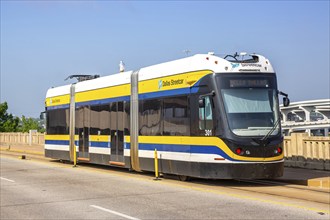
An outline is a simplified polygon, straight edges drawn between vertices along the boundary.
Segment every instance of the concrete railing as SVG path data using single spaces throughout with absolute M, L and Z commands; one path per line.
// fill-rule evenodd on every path
M 312 169 L 326 170 L 330 170 L 330 137 L 318 137 L 308 136 L 307 133 L 292 133 L 291 136 L 286 136 L 284 139 L 284 146 L 285 166 L 292 167 L 296 167 Z
M 286 136 L 284 139 L 284 148 L 285 166 L 292 167 L 296 167 L 312 169 L 326 170 L 330 170 L 330 137 L 311 137 L 306 134 L 308 133 L 292 133 L 291 136 Z M 28 133 L 0 133 L 0 144 L 5 145 L 15 144 L 38 145 L 44 145 L 45 138 L 43 133 L 31 133 L 31 135 Z
M 44 134 L 42 133 L 33 132 L 27 133 L 20 133 L 16 132 L 14 133 L 0 133 L 0 144 L 3 145 L 21 144 L 24 145 L 44 145 L 45 141 Z

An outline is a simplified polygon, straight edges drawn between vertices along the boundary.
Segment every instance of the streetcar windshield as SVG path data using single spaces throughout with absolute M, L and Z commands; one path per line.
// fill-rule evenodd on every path
M 221 90 L 229 127 L 233 133 L 239 136 L 256 136 L 275 135 L 280 133 L 277 95 L 277 90 L 271 85 L 274 84 L 274 80 L 260 79 L 246 79 L 240 80 L 233 79 L 235 80 L 228 80 L 229 85 Z

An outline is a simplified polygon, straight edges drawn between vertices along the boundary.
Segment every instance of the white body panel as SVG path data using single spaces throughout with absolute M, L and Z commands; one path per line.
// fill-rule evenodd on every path
M 46 96 L 46 98 L 51 97 L 59 96 L 61 95 L 65 95 L 70 93 L 70 89 L 71 85 L 64 85 L 66 86 L 62 86 L 48 89 Z
M 243 63 L 229 62 L 229 61 L 214 55 L 204 54 L 196 54 L 196 55 L 189 57 L 172 61 L 150 66 L 139 69 L 139 81 L 162 77 L 177 74 L 201 70 L 210 70 L 215 73 L 238 72 L 265 72 L 273 73 L 274 70 L 268 59 L 260 55 L 252 54 L 254 56 L 258 56 L 258 62 L 254 63 Z M 130 77 L 133 71 L 128 71 L 126 72 L 118 73 L 94 79 L 76 83 L 76 92 L 81 92 L 130 83 Z M 53 88 L 50 88 L 47 93 L 46 98 L 51 97 L 68 94 L 70 93 L 70 85 Z
M 76 90 L 77 94 L 79 92 L 93 90 L 108 87 L 126 84 L 129 84 L 130 82 L 130 77 L 132 73 L 132 71 L 127 71 L 129 72 L 124 72 L 107 76 L 98 78 L 97 79 L 89 80 L 77 83 L 76 86 Z

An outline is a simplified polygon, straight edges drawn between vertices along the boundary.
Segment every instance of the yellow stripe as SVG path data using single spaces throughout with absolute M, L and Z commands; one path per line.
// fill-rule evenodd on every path
M 34 151 L 26 150 L 14 149 L 10 149 L 6 147 L 7 148 L 1 147 L 0 146 L 0 151 L 14 152 L 19 153 L 35 154 L 36 155 L 44 155 L 44 152 Z
M 222 189 L 217 187 L 217 189 L 211 188 L 202 188 L 200 184 L 194 184 L 187 182 L 173 181 L 169 179 L 163 179 L 162 181 L 158 181 L 157 184 L 168 185 L 168 186 L 179 187 L 183 189 L 190 189 L 196 191 L 213 194 L 220 195 L 224 195 L 252 201 L 257 201 L 265 203 L 278 205 L 286 207 L 292 207 L 300 209 L 318 212 L 322 212 L 328 214 L 330 214 L 328 207 L 322 208 L 311 207 L 300 205 L 293 203 L 282 202 L 273 200 L 250 196 L 242 195 L 242 193 L 238 194 L 236 193 L 228 192 L 228 189 L 224 188 Z M 146 182 L 150 182 L 155 183 L 155 181 L 147 175 L 142 175 L 138 173 L 138 175 L 130 173 L 122 172 L 112 169 L 95 169 L 95 167 L 82 166 L 80 169 L 83 169 L 89 172 L 95 173 L 104 173 L 109 174 L 128 179 L 132 179 L 141 181 Z M 55 163 L 51 166 L 72 169 L 71 165 L 59 163 Z M 49 161 L 37 160 L 32 161 L 35 163 L 45 164 L 49 165 Z M 3 157 L 9 158 L 9 156 L 2 154 Z
M 123 85 L 115 86 L 99 89 L 92 90 L 83 92 L 80 92 L 76 94 L 75 99 L 76 102 L 84 102 L 94 100 L 98 100 L 112 98 L 124 96 L 129 96 L 130 94 L 130 84 L 125 84 Z
M 144 93 L 169 90 L 183 88 L 187 88 L 193 85 L 203 77 L 209 74 L 214 73 L 210 70 L 204 70 L 200 71 L 197 71 L 168 76 L 154 79 L 147 80 L 139 82 L 139 94 Z M 104 88 L 92 90 L 81 92 L 76 93 L 75 98 L 75 102 L 83 102 L 95 100 L 99 100 L 124 96 L 129 96 L 131 91 L 130 90 L 130 83 L 121 85 Z M 70 94 L 46 98 L 46 107 L 58 106 L 59 105 L 70 104 Z M 166 82 L 170 85 L 166 85 L 159 87 L 159 83 L 160 79 L 162 82 Z
M 90 141 L 97 142 L 109 142 L 110 140 L 110 135 L 90 135 L 89 138 Z
M 200 71 L 197 71 L 185 73 L 174 75 L 163 77 L 153 79 L 142 81 L 139 82 L 139 84 L 138 88 L 139 94 L 153 92 L 170 90 L 174 89 L 187 88 L 193 85 L 203 77 L 209 74 L 214 73 L 210 70 L 204 70 Z M 160 82 L 161 84 L 163 86 L 160 86 Z
M 129 96 L 130 94 L 130 84 L 125 84 L 123 85 L 115 86 L 104 88 L 92 90 L 81 92 L 76 93 L 75 97 L 75 101 L 78 102 L 83 102 L 95 100 L 99 100 L 118 97 L 125 96 Z M 56 106 L 60 105 L 69 104 L 70 102 L 70 95 L 68 94 L 66 95 L 58 96 L 46 98 L 46 107 Z
M 45 140 L 61 140 L 68 141 L 70 140 L 70 136 L 68 135 L 45 135 Z M 79 140 L 79 136 L 77 135 L 75 135 L 75 141 L 78 141 Z
M 70 102 L 70 95 L 68 94 L 66 95 L 56 96 L 54 97 L 46 98 L 45 103 L 46 107 L 56 106 L 60 105 L 69 104 Z
M 248 157 L 237 155 L 231 151 L 227 145 L 219 138 L 215 137 L 200 137 L 178 136 L 138 136 L 138 143 L 161 144 L 169 144 L 186 145 L 209 146 L 215 146 L 222 150 L 227 155 L 231 158 L 236 160 L 247 161 L 274 161 L 283 159 L 283 154 L 275 157 L 260 158 L 256 157 Z M 106 135 L 90 135 L 90 141 L 108 142 L 110 140 L 110 136 Z M 45 140 L 69 140 L 69 135 L 46 135 Z M 130 144 L 130 136 L 125 136 L 125 142 Z M 78 140 L 78 135 L 75 135 L 75 140 Z
M 183 188 L 189 189 L 202 192 L 215 194 L 222 195 L 226 195 L 232 197 L 236 197 L 236 198 L 249 200 L 262 202 L 265 203 L 278 205 L 282 206 L 289 207 L 297 208 L 306 210 L 318 212 L 322 212 L 328 214 L 330 213 L 329 211 L 330 210 L 311 207 L 304 206 L 295 204 L 277 201 L 273 200 L 258 198 L 259 197 L 248 196 L 240 194 L 232 193 L 216 189 L 204 188 L 192 185 L 193 184 L 185 183 L 168 182 L 164 181 L 166 182 L 159 182 L 160 184 L 176 186 Z M 142 180 L 144 179 L 137 177 L 125 177 L 128 178 L 138 178 Z
M 130 143 L 130 136 L 124 136 L 124 142 L 126 143 Z
M 68 141 L 70 140 L 70 136 L 68 135 L 45 135 L 45 140 L 61 140 Z
M 89 135 L 90 141 L 93 141 L 106 142 L 110 140 L 110 136 L 108 135 Z M 46 135 L 45 138 L 45 140 L 63 140 L 68 141 L 70 140 L 69 135 Z M 75 135 L 75 140 L 79 140 L 79 136 L 77 135 Z
M 237 155 L 233 152 L 230 149 L 220 138 L 214 137 L 200 137 L 178 136 L 139 136 L 138 138 L 138 142 L 140 143 L 159 144 L 171 144 L 184 145 L 211 146 L 215 146 L 222 150 L 227 155 L 231 158 L 242 161 L 254 161 L 258 162 L 263 161 L 271 161 L 282 160 L 283 158 L 283 154 L 280 155 L 275 157 L 260 158 L 256 157 L 248 157 Z M 125 142 L 129 143 L 130 142 L 130 138 L 129 136 L 125 136 Z

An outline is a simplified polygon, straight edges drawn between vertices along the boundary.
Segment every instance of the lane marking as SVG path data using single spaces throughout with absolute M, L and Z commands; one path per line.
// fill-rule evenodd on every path
M 170 186 L 184 188 L 196 191 L 221 195 L 225 195 L 237 198 L 257 201 L 265 203 L 278 205 L 286 207 L 291 207 L 310 211 L 321 212 L 328 214 L 330 214 L 330 210 L 324 210 L 317 208 L 313 207 L 309 207 L 302 205 L 298 205 L 290 203 L 277 201 L 266 199 L 256 198 L 258 197 L 246 196 L 240 195 L 236 193 L 230 193 L 213 189 L 204 189 L 200 187 L 196 186 L 192 186 L 182 185 L 178 183 L 170 182 L 157 182 L 157 184 L 169 185 Z M 135 179 L 140 181 L 149 182 L 155 182 L 151 179 L 148 179 L 148 176 L 144 177 L 132 176 L 127 176 L 127 174 L 118 173 L 117 171 L 113 170 L 101 170 L 86 166 L 81 166 L 82 170 L 86 170 L 91 172 L 104 173 L 128 179 Z M 61 164 L 55 163 L 57 164 L 51 164 L 51 167 L 56 167 L 72 169 L 71 164 Z M 50 165 L 49 161 L 35 160 L 34 163 L 38 163 Z M 1 157 L 12 158 L 12 157 L 2 154 L 0 154 Z M 99 207 L 102 211 L 105 208 Z M 274 197 L 280 197 L 279 195 Z M 95 208 L 97 206 L 92 206 Z M 135 218 L 133 219 L 140 220 Z M 275 195 L 270 195 L 273 196 Z
M 44 156 L 44 152 L 34 151 L 28 150 L 12 149 L 8 150 L 8 148 L 4 148 L 2 147 L 1 146 L 0 151 L 10 152 L 19 153 L 34 154 Z
M 158 182 L 156 183 L 170 186 L 183 188 L 206 193 L 218 194 L 219 195 L 224 195 L 236 198 L 249 200 L 262 202 L 263 203 L 273 204 L 282 206 L 287 207 L 291 207 L 310 211 L 321 212 L 328 214 L 330 214 L 330 210 L 326 210 L 313 207 L 309 207 L 302 205 L 298 205 L 290 203 L 259 198 L 257 197 L 241 195 L 236 193 L 230 193 L 213 189 L 205 189 L 198 186 L 184 185 L 183 186 L 181 182 L 178 183 L 174 182 L 167 182 L 163 181 L 165 182 Z M 147 179 L 143 177 L 133 176 L 127 176 L 126 174 L 118 173 L 115 171 L 111 171 L 111 174 L 116 176 L 123 177 L 129 179 L 135 179 L 146 182 L 150 181 L 155 182 L 151 179 Z M 109 174 L 109 170 L 95 170 L 94 168 L 85 166 L 82 168 L 87 168 L 85 169 L 93 172 L 104 173 L 105 173 Z M 280 197 L 282 196 L 271 195 L 270 196 Z M 254 192 L 259 194 L 261 194 L 258 192 Z M 302 199 L 297 199 L 300 200 Z M 304 201 L 306 200 L 301 200 Z M 310 201 L 305 201 L 308 202 Z
M 12 180 L 2 177 L 0 177 L 1 180 L 5 180 L 10 182 L 14 182 L 16 181 Z
M 126 215 L 115 211 L 111 210 L 98 206 L 94 205 L 89 205 L 92 207 L 103 211 L 108 212 L 115 215 L 128 219 L 135 220 L 140 220 L 140 219 Z

